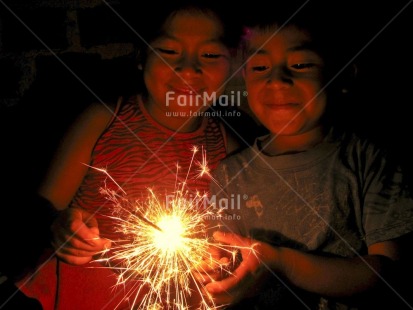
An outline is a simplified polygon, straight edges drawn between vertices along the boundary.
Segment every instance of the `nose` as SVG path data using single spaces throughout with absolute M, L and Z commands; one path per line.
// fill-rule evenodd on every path
M 198 74 L 202 72 L 199 60 L 198 59 L 195 55 L 182 55 L 182 56 L 178 61 L 175 68 L 175 71 L 180 73 L 182 76 L 187 77 Z
M 269 74 L 267 82 L 268 86 L 272 87 L 273 88 L 284 88 L 289 86 L 293 83 L 291 75 L 288 71 L 288 70 L 282 67 L 273 67 Z

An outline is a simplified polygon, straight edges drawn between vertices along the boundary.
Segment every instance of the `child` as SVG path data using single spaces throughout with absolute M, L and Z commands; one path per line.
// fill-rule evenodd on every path
M 52 226 L 52 243 L 58 259 L 50 257 L 34 274 L 19 283 L 21 290 L 27 295 L 39 299 L 44 309 L 129 309 L 132 304 L 139 306 L 139 299 L 125 298 L 125 292 L 129 291 L 128 282 L 116 291 L 117 274 L 99 263 L 91 262 L 96 255 L 109 248 L 112 242 L 123 238 L 114 228 L 114 223 L 110 217 L 113 213 L 113 207 L 98 190 L 105 186 L 109 190 L 119 193 L 118 183 L 126 193 L 129 200 L 141 200 L 148 196 L 148 187 L 160 195 L 158 200 L 164 200 L 163 194 L 170 193 L 175 189 L 176 179 L 183 181 L 190 166 L 193 146 L 203 147 L 207 154 L 210 169 L 214 169 L 219 161 L 240 144 L 226 132 L 217 118 L 203 116 L 204 112 L 213 104 L 212 100 L 222 95 L 231 73 L 230 53 L 231 46 L 235 47 L 237 34 L 235 24 L 226 25 L 219 10 L 211 5 L 180 3 L 175 1 L 170 8 L 171 3 L 162 3 L 152 18 L 163 22 L 157 29 L 146 23 L 144 29 L 152 32 L 142 36 L 144 41 L 149 43 L 139 56 L 144 60 L 140 65 L 146 89 L 144 93 L 125 98 L 113 110 L 102 104 L 93 105 L 81 115 L 66 136 L 39 191 L 39 195 L 48 201 L 59 213 Z M 202 192 L 208 189 L 209 178 L 189 178 L 187 186 L 190 190 Z M 94 168 L 105 169 L 114 181 L 112 182 L 105 173 Z M 194 161 L 202 161 L 202 153 L 198 152 Z M 139 287 L 135 283 L 132 289 L 138 293 Z M 175 175 L 178 162 L 181 174 Z M 235 31 L 229 37 L 228 31 Z M 199 99 L 200 95 L 209 100 Z
M 222 161 L 214 173 L 218 185 L 211 183 L 211 196 L 216 195 L 216 204 L 226 209 L 221 219 L 222 231 L 214 233 L 215 241 L 240 247 L 241 262 L 227 278 L 210 283 L 206 287 L 218 304 L 230 304 L 235 309 L 356 309 L 364 307 L 387 309 L 378 291 L 390 301 L 388 307 L 394 309 L 407 309 L 408 304 L 389 276 L 396 276 L 397 267 L 405 260 L 403 242 L 413 230 L 413 201 L 406 188 L 401 169 L 392 162 L 389 155 L 368 141 L 331 124 L 332 109 L 338 99 L 339 81 L 334 77 L 346 63 L 346 58 L 336 58 L 343 52 L 332 37 L 323 37 L 321 31 L 331 34 L 332 24 L 326 22 L 308 4 L 298 12 L 283 7 L 272 11 L 268 20 L 261 11 L 258 22 L 246 27 L 245 38 L 246 61 L 244 75 L 250 108 L 262 124 L 269 130 L 269 134 L 258 138 L 254 146 Z

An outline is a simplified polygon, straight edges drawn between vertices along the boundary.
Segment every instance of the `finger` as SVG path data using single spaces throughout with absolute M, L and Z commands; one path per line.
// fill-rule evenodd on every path
M 90 228 L 98 228 L 98 222 L 96 218 L 91 214 L 85 211 L 83 211 L 82 216 L 83 218 L 83 222 Z
M 205 285 L 211 282 L 219 281 L 223 279 L 228 276 L 228 272 L 227 272 L 223 270 L 217 270 L 217 271 L 206 274 L 205 273 L 199 274 L 194 274 L 195 279 L 200 283 L 201 283 L 204 285 Z
M 223 243 L 234 246 L 244 246 L 249 244 L 250 240 L 247 238 L 241 237 L 240 235 L 233 233 L 227 232 L 217 231 L 212 234 L 215 240 L 215 241 Z
M 220 306 L 224 306 L 233 304 L 234 303 L 236 299 L 235 296 L 234 296 L 228 292 L 221 292 L 223 293 L 215 294 L 208 294 L 210 299 L 212 300 L 215 306 L 215 307 L 220 308 Z
M 81 240 L 74 236 L 73 237 L 65 236 L 62 238 L 54 239 L 51 243 L 56 250 L 68 252 L 70 251 L 74 252 L 77 251 L 81 251 L 86 252 L 91 254 L 88 255 L 92 255 L 104 249 L 104 247 L 100 245 L 93 245 L 93 246 Z
M 237 269 L 227 277 L 219 281 L 212 282 L 206 285 L 206 290 L 212 294 L 219 294 L 227 291 L 234 290 L 240 283 L 245 282 L 250 278 L 250 274 L 245 266 L 245 264 L 241 263 Z
M 213 271 L 218 269 L 222 269 L 228 267 L 230 263 L 230 261 L 228 257 L 218 257 L 216 258 L 211 257 L 207 258 L 199 264 L 196 268 L 197 271 L 202 272 L 208 272 Z
M 67 252 L 68 251 L 72 251 L 77 250 L 91 253 L 90 255 L 97 254 L 95 253 L 101 252 L 110 248 L 112 243 L 108 240 L 103 238 L 95 238 L 92 240 L 86 240 L 80 239 L 75 235 L 68 235 L 60 234 L 54 237 L 52 243 L 55 249 L 59 250 L 62 249 Z
M 90 213 L 82 209 L 75 208 L 71 214 L 72 218 L 69 222 L 71 222 L 70 229 L 75 232 L 79 235 L 84 239 L 90 238 L 91 239 L 99 237 L 99 232 L 97 219 Z
M 228 291 L 237 285 L 239 281 L 239 279 L 233 275 L 219 281 L 215 281 L 207 284 L 206 286 L 206 290 L 211 294 L 216 295 L 221 294 Z
M 57 254 L 71 256 L 75 257 L 75 256 L 80 258 L 83 257 L 91 257 L 96 254 L 96 251 L 89 251 L 78 249 L 71 247 L 64 247 L 56 248 L 55 246 L 56 252 Z
M 55 254 L 59 257 L 59 259 L 66 263 L 73 265 L 82 265 L 88 263 L 92 260 L 92 256 L 86 257 L 81 257 L 60 253 Z
M 79 223 L 80 222 L 74 222 L 72 226 L 73 231 L 73 235 L 75 235 L 77 239 L 86 244 L 88 244 L 93 247 L 98 246 L 103 243 L 99 235 L 99 230 L 95 227 L 90 228 L 85 224 L 83 222 Z

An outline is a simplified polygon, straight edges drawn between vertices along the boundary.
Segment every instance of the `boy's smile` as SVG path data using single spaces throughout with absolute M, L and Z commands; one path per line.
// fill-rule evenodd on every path
M 282 29 L 262 30 L 253 29 L 247 43 L 249 57 L 244 71 L 249 103 L 252 110 L 263 124 L 274 135 L 294 136 L 303 134 L 318 127 L 326 105 L 326 97 L 323 87 L 323 60 L 311 47 L 311 39 L 309 35 L 295 27 L 290 26 Z

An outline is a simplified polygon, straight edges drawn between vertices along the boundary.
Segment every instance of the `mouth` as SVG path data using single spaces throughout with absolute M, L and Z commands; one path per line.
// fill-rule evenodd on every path
M 190 86 L 183 86 L 171 87 L 171 91 L 172 91 L 178 94 L 185 95 L 193 96 L 202 95 L 205 90 L 204 88 L 197 86 L 192 86 L 188 85 Z
M 264 106 L 272 110 L 281 110 L 296 109 L 300 106 L 298 103 L 264 103 Z

